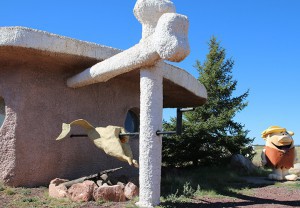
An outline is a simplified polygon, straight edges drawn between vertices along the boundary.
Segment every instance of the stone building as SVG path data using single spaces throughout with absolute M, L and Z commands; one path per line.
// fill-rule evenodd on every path
M 103 151 L 99 151 L 87 138 L 70 138 L 59 142 L 54 140 L 61 131 L 62 122 L 70 122 L 79 118 L 85 119 L 95 126 L 100 126 L 104 127 L 108 125 L 126 126 L 128 131 L 137 131 L 140 106 L 140 81 L 139 69 L 123 73 L 105 82 L 96 83 L 74 89 L 66 85 L 67 79 L 98 63 L 111 57 L 121 52 L 121 50 L 88 42 L 81 41 L 37 30 L 20 27 L 0 27 L 0 176 L 0 180 L 9 185 L 18 186 L 36 186 L 48 184 L 50 180 L 56 177 L 65 178 L 74 178 L 101 170 L 123 166 L 124 173 L 131 174 L 138 174 L 137 169 L 106 155 Z M 163 71 L 163 107 L 189 107 L 202 105 L 206 100 L 206 90 L 196 79 L 185 71 L 163 62 L 159 64 Z M 129 141 L 135 158 L 139 158 L 139 137 L 134 137 Z M 72 133 L 77 134 L 83 133 L 80 128 L 75 128 Z M 125 121 L 127 117 L 127 125 Z

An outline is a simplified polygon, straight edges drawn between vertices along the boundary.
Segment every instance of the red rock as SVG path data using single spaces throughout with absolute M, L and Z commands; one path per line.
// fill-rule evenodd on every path
M 63 198 L 67 197 L 67 190 L 66 186 L 62 185 L 61 184 L 68 181 L 69 180 L 63 179 L 55 178 L 57 179 L 53 179 L 50 183 L 49 188 L 49 196 L 55 198 Z
M 105 185 L 100 187 L 99 187 L 95 190 L 93 195 L 95 200 L 97 201 L 100 200 L 111 201 L 118 202 L 122 202 L 126 201 L 126 196 L 125 198 L 124 192 L 121 186 L 120 185 L 116 185 L 110 186 Z
M 96 189 L 96 184 L 92 181 L 83 181 L 85 182 L 81 183 L 74 184 L 70 187 L 68 191 L 68 195 L 71 200 L 76 202 L 80 202 L 84 201 L 85 202 L 89 201 L 93 199 L 93 194 L 95 187 Z
M 120 185 L 121 186 L 123 191 L 124 191 L 125 185 L 125 184 L 121 182 L 117 182 L 117 184 L 115 185 Z
M 133 199 L 134 197 L 139 195 L 139 188 L 134 184 L 130 182 L 128 183 L 127 183 L 124 189 L 124 194 L 127 199 Z

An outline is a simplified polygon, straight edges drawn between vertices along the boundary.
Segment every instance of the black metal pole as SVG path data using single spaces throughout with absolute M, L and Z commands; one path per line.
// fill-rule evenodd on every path
M 130 133 L 120 133 L 119 136 L 134 136 L 139 135 L 139 132 L 134 132 Z
M 182 133 L 182 112 L 180 108 L 177 108 L 177 112 L 176 125 L 176 131 L 177 135 L 181 135 Z
M 125 136 L 132 136 L 139 135 L 139 132 L 135 132 L 131 133 L 120 133 L 119 135 L 120 137 Z M 76 137 L 88 137 L 88 135 L 86 134 L 71 134 L 70 136 L 71 138 Z
M 156 131 L 156 134 L 159 135 L 165 134 L 166 135 L 171 135 L 176 134 L 176 131 L 158 131 L 160 130 Z
M 180 135 L 182 134 L 182 114 L 183 112 L 192 111 L 196 109 L 194 108 L 177 108 L 177 114 L 176 127 L 176 131 L 159 131 L 161 130 L 156 131 L 156 134 L 159 135 L 165 134 L 166 135 L 171 135 L 175 134 Z M 134 132 L 130 133 L 121 133 L 120 132 L 119 137 L 126 136 L 134 136 L 139 135 L 139 132 Z M 86 134 L 71 134 L 70 137 L 88 137 L 88 135 Z
M 71 138 L 76 137 L 88 137 L 88 135 L 86 134 L 71 134 L 70 136 Z

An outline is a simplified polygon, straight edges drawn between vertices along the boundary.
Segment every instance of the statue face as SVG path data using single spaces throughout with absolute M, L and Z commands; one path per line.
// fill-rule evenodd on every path
M 281 149 L 289 149 L 293 147 L 293 139 L 291 135 L 287 132 L 285 131 L 281 131 L 283 132 L 276 132 L 272 133 L 267 136 L 267 141 L 266 145 L 274 148 Z

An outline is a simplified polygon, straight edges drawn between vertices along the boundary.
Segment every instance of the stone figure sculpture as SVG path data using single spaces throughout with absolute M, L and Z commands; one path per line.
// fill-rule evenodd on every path
M 266 144 L 261 156 L 262 158 L 262 164 L 273 169 L 273 171 L 268 177 L 272 180 L 296 180 L 298 175 L 289 174 L 289 169 L 292 168 L 297 159 L 296 156 L 296 151 L 294 145 L 294 141 L 292 137 L 294 133 L 286 130 L 286 129 L 279 126 L 272 126 L 262 132 L 262 138 L 266 139 Z
M 79 119 L 74 121 L 69 124 L 63 123 L 62 126 L 62 133 L 58 136 L 56 140 L 60 140 L 68 136 L 71 130 L 71 125 L 79 125 L 85 129 L 89 138 L 97 147 L 105 152 L 105 153 L 122 161 L 128 162 L 130 166 L 131 165 L 138 167 L 137 161 L 133 159 L 133 155 L 129 143 L 128 145 L 129 137 L 127 136 L 123 136 L 119 138 L 119 133 L 125 133 L 125 129 L 117 126 L 97 127 L 96 128 L 89 123 L 83 119 Z

